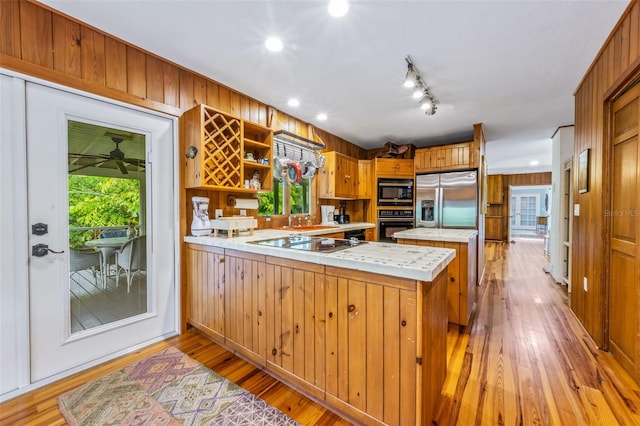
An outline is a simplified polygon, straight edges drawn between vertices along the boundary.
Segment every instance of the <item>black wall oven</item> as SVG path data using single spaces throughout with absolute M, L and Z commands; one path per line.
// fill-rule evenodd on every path
M 414 179 L 404 179 L 378 178 L 377 185 L 377 206 L 413 206 Z
M 414 214 L 413 210 L 394 210 L 380 209 L 378 212 L 378 242 L 396 242 L 392 235 L 396 232 L 402 231 L 414 228 Z

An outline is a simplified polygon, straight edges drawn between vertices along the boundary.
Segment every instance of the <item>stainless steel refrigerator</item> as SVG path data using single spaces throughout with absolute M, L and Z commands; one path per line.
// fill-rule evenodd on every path
M 477 229 L 478 203 L 477 171 L 465 171 L 463 172 L 451 172 L 431 174 L 420 174 L 416 176 L 415 188 L 416 192 L 416 227 L 445 228 L 462 228 Z

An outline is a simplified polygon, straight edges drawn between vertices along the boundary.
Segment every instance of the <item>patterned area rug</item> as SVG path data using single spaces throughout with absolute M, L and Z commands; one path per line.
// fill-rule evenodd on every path
M 63 394 L 58 399 L 58 406 L 69 425 L 267 425 L 299 425 L 295 421 L 271 405 L 226 379 L 174 348 L 169 348 L 164 351 Z

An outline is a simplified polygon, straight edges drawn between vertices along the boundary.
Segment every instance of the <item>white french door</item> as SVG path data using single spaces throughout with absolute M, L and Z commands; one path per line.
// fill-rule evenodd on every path
M 176 217 L 174 182 L 174 119 L 165 117 L 28 82 L 26 88 L 27 168 L 27 189 L 29 232 L 29 286 L 30 382 L 35 382 L 56 376 L 61 376 L 137 346 L 177 333 L 175 253 Z M 69 213 L 70 163 L 75 162 L 75 168 L 90 164 L 82 170 L 90 170 L 92 160 L 108 174 L 126 173 L 129 180 L 136 174 L 135 167 L 145 169 L 139 180 L 140 194 L 138 232 L 146 237 L 141 250 L 146 253 L 146 266 L 137 276 L 134 285 L 144 285 L 145 291 L 140 293 L 139 309 L 130 314 L 84 328 L 71 327 L 80 315 L 72 309 L 73 297 L 83 297 L 73 294 L 70 277 L 70 218 Z M 117 135 L 130 134 L 141 140 L 142 159 L 110 169 L 102 165 L 101 155 L 112 163 L 122 163 L 114 153 L 88 154 L 75 159 L 69 134 L 77 126 L 84 128 L 106 128 Z M 96 292 L 106 293 L 111 289 L 101 281 L 110 271 L 105 270 L 96 283 Z M 127 279 L 120 278 L 120 293 L 107 294 L 110 298 L 127 296 Z M 34 232 L 31 226 L 46 223 L 46 232 Z M 81 141 L 83 152 L 92 147 L 94 141 Z M 82 272 L 90 279 L 89 271 L 100 271 L 88 266 Z M 119 147 L 129 155 L 134 148 Z
M 540 198 L 538 194 L 515 194 L 517 195 L 512 195 L 510 209 L 511 207 L 511 230 L 535 230 L 538 213 L 540 210 Z

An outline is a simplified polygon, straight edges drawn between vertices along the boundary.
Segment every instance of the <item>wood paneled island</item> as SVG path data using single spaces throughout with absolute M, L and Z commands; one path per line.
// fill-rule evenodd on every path
M 414 229 L 398 232 L 394 234 L 399 244 L 408 244 L 412 245 L 450 248 L 456 250 L 456 257 L 448 266 L 447 288 L 448 298 L 448 320 L 452 323 L 468 327 L 471 313 L 476 302 L 476 286 L 478 282 L 477 269 L 477 257 L 478 231 L 471 229 L 448 229 L 419 227 Z
M 288 234 L 281 231 L 257 231 L 254 236 L 232 238 L 186 237 L 186 257 L 185 305 L 188 323 L 204 332 L 222 345 L 343 416 L 358 423 L 378 425 L 395 425 L 432 424 L 446 374 L 447 290 L 447 266 L 456 255 L 452 249 L 404 246 L 384 243 L 368 243 L 333 253 L 317 253 L 300 250 L 260 246 L 248 242 Z

